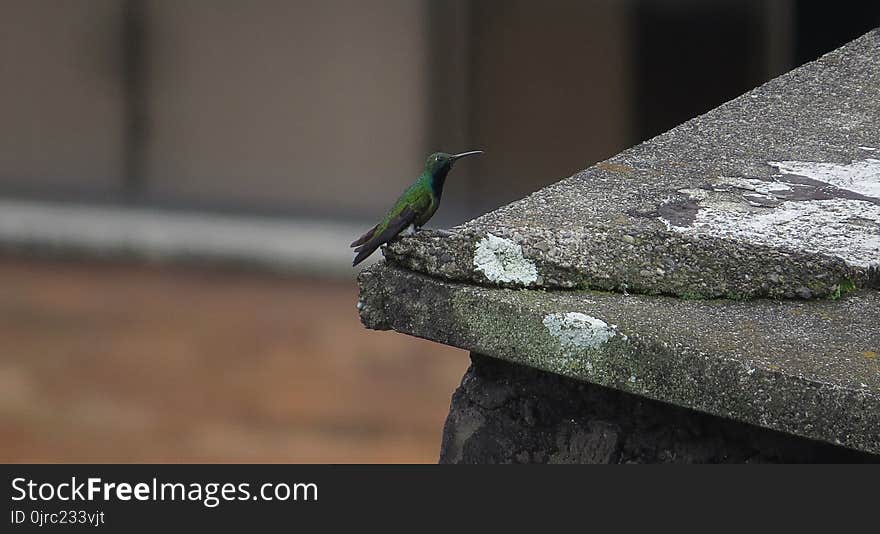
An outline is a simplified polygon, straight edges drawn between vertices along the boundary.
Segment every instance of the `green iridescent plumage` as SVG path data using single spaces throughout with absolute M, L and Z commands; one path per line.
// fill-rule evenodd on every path
M 353 266 L 364 260 L 378 248 L 392 239 L 405 230 L 411 227 L 416 231 L 432 217 L 439 206 L 446 177 L 455 162 L 460 158 L 483 153 L 480 151 L 471 151 L 458 154 L 435 153 L 428 157 L 423 172 L 417 180 L 403 192 L 394 205 L 380 222 L 351 244 L 355 249 L 356 255 L 353 262 Z

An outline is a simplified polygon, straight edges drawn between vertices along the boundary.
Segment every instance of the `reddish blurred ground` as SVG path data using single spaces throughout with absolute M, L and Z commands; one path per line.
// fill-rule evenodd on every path
M 466 352 L 393 333 L 367 331 L 360 326 L 355 309 L 356 289 L 353 283 L 288 278 L 253 273 L 99 264 L 47 262 L 0 258 L 0 462 L 435 462 L 450 396 L 467 366 Z

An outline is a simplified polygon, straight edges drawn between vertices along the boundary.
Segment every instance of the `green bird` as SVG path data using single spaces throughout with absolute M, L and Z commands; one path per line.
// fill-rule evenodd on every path
M 355 248 L 356 255 L 351 265 L 355 266 L 368 257 L 378 248 L 406 230 L 413 232 L 418 231 L 434 214 L 438 209 L 447 175 L 457 160 L 469 156 L 482 154 L 482 151 L 476 150 L 458 154 L 436 153 L 430 155 L 427 160 L 423 172 L 415 182 L 404 191 L 382 221 L 349 245 Z

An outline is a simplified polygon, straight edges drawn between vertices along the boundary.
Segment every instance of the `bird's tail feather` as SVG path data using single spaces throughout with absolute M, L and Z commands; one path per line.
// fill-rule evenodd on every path
M 356 240 L 350 244 L 350 247 L 357 247 L 364 244 L 373 237 L 378 227 L 378 224 L 369 230 Z
M 396 236 L 405 228 L 414 222 L 416 218 L 416 212 L 408 206 L 407 206 L 395 217 L 388 222 L 380 233 L 376 234 L 378 226 L 368 233 L 371 236 L 365 240 L 363 236 L 356 241 L 353 245 L 358 247 L 354 250 L 357 254 L 354 259 L 353 266 L 361 262 L 383 244 L 388 242 Z
M 378 240 L 373 240 L 362 244 L 355 249 L 356 255 L 353 261 L 352 266 L 356 266 L 357 265 L 369 256 L 378 248 L 382 245 L 382 242 Z

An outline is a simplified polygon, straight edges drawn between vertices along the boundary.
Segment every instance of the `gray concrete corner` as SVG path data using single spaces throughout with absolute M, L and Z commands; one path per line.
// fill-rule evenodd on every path
M 827 55 L 630 150 L 455 229 L 451 238 L 427 231 L 392 242 L 385 250 L 386 261 L 361 272 L 359 311 L 368 328 L 391 329 L 558 375 L 789 435 L 880 455 L 880 130 L 880 30 L 876 30 Z

